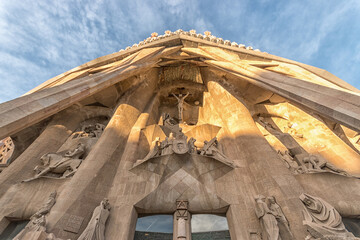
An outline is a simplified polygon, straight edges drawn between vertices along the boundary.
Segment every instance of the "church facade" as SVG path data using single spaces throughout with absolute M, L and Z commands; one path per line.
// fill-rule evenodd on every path
M 159 35 L 154 33 L 147 39 L 124 50 L 95 59 L 49 80 L 19 98 L 0 105 L 0 162 L 0 239 L 39 239 L 123 240 L 150 239 L 150 235 L 137 229 L 137 224 L 144 216 L 169 215 L 172 220 L 172 233 L 158 233 L 158 239 L 188 240 L 195 239 L 277 240 L 306 239 L 360 240 L 360 91 L 325 70 L 276 56 L 216 37 L 209 32 L 201 34 L 179 30 Z M 202 235 L 192 233 L 192 218 L 197 214 L 209 214 L 226 218 L 229 231 L 216 231 Z

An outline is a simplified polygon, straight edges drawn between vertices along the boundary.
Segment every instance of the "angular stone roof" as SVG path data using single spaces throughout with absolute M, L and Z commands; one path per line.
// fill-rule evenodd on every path
M 159 36 L 155 33 L 150 37 L 139 43 L 120 51 L 90 61 L 55 77 L 38 86 L 23 96 L 0 105 L 0 138 L 9 136 L 50 116 L 113 85 L 153 68 L 158 68 L 177 63 L 184 63 L 191 64 L 201 67 L 207 67 L 221 72 L 225 75 L 244 80 L 253 85 L 277 95 L 294 104 L 333 121 L 340 123 L 356 131 L 360 132 L 360 91 L 327 71 L 301 63 L 276 56 L 233 42 L 212 36 L 210 32 L 203 34 L 198 34 L 193 30 L 187 32 L 178 30 L 174 32 L 167 31 L 164 35 Z

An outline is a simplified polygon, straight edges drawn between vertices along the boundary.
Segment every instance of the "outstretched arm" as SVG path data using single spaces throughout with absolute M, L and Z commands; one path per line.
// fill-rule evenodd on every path
M 173 93 L 172 94 L 179 102 L 180 99 Z

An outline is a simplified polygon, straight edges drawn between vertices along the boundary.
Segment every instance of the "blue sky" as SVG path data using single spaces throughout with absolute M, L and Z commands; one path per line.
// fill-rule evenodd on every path
M 291 59 L 325 69 L 360 89 L 360 0 L 354 0 L 242 0 L 237 1 L 163 0 L 146 1 L 132 0 L 88 0 L 71 1 L 67 0 L 1 0 L 0 5 L 0 80 L 2 88 L 0 103 L 18 97 L 48 79 L 95 58 L 115 52 L 149 37 L 152 32 L 162 33 L 166 30 L 174 31 L 180 28 L 184 30 L 194 29 L 198 32 L 211 31 L 213 35 L 262 50 L 272 54 Z

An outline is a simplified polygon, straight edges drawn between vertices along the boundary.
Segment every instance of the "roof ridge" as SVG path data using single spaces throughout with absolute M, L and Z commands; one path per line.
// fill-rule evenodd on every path
M 224 40 L 213 35 L 212 35 L 210 31 L 206 31 L 205 30 L 204 35 L 200 33 L 196 33 L 196 30 L 185 31 L 181 29 L 179 29 L 174 32 L 168 30 L 167 29 L 163 35 L 159 35 L 155 32 L 151 34 L 151 36 L 142 41 L 140 41 L 137 45 L 136 43 L 131 46 L 126 47 L 125 49 L 121 49 L 119 52 L 135 48 L 163 39 L 176 35 L 185 35 L 198 38 L 204 40 L 221 45 L 229 46 L 231 47 L 244 49 L 248 50 L 252 50 L 258 52 L 262 52 L 258 49 L 254 50 L 252 46 L 247 46 L 247 47 L 243 44 L 239 44 L 233 41 L 232 43 L 230 40 Z

